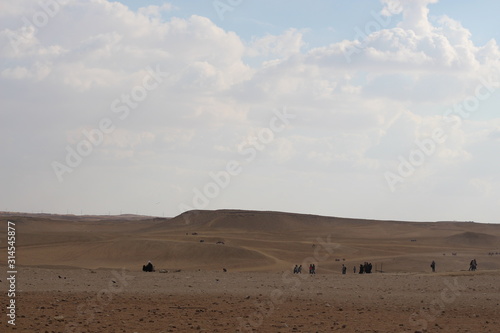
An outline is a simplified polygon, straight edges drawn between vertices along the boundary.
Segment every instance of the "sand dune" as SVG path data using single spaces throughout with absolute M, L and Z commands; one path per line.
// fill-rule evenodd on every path
M 455 244 L 460 244 L 463 246 L 479 247 L 492 246 L 492 247 L 497 246 L 500 242 L 500 237 L 484 233 L 467 231 L 447 237 L 445 241 Z
M 289 268 L 306 260 L 313 261 L 325 272 L 338 272 L 343 263 L 351 269 L 365 261 L 369 261 L 389 272 L 422 272 L 428 270 L 428 262 L 437 259 L 439 268 L 451 271 L 466 269 L 468 261 L 473 257 L 477 259 L 483 269 L 500 269 L 500 258 L 486 255 L 491 251 L 499 252 L 500 226 L 474 223 L 447 222 L 429 223 L 365 220 L 276 212 L 230 210 L 213 211 L 190 211 L 170 219 L 133 216 L 116 216 L 90 217 L 1 213 L 0 218 L 3 223 L 9 220 L 16 222 L 18 237 L 18 261 L 20 265 L 35 266 L 66 266 L 86 268 L 115 268 L 140 269 L 144 263 L 151 259 L 158 268 L 217 270 L 224 268 L 243 271 L 254 270 L 278 271 Z M 333 249 L 330 254 L 321 249 L 320 243 L 327 240 Z M 0 263 L 5 263 L 6 258 L 0 258 Z

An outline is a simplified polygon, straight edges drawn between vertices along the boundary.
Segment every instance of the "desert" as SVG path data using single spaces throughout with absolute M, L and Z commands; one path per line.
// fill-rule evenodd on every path
M 500 229 L 499 225 L 468 222 L 410 222 L 362 220 L 276 212 L 219 210 L 215 211 L 190 211 L 173 218 L 156 218 L 130 215 L 116 216 L 84 216 L 1 213 L 3 239 L 7 239 L 7 222 L 15 222 L 16 246 L 15 325 L 7 324 L 9 297 L 3 297 L 2 331 L 33 332 L 379 332 L 500 332 L 500 266 L 499 243 Z M 2 294 L 7 295 L 9 290 L 7 247 L 2 241 Z M 359 265 L 367 262 L 373 265 L 372 274 L 359 274 Z M 154 264 L 155 272 L 143 272 L 141 267 L 150 261 Z M 469 272 L 469 262 L 477 259 L 478 269 Z M 303 265 L 301 274 L 293 274 L 294 265 Z M 309 274 L 308 266 L 315 263 L 317 274 Z M 436 262 L 436 272 L 432 272 L 430 264 Z M 348 269 L 342 274 L 342 265 Z
M 45 333 L 288 332 L 407 333 L 500 333 L 500 1 L 434 0 L 318 0 L 314 1 L 240 0 L 0 0 L 0 333 Z

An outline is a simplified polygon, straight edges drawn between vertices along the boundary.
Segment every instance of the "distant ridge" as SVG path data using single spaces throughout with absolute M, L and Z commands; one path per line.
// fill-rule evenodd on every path
M 0 211 L 0 218 L 5 217 L 37 218 L 41 218 L 55 220 L 64 220 L 68 221 L 72 220 L 79 221 L 101 220 L 99 221 L 114 220 L 141 220 L 164 219 L 169 219 L 167 218 L 162 218 L 158 217 L 141 215 L 131 214 L 109 215 L 90 215 L 68 214 L 37 213 L 11 212 L 4 211 Z
M 352 267 L 367 261 L 382 265 L 385 272 L 425 272 L 432 260 L 437 260 L 442 271 L 455 271 L 466 268 L 471 258 L 476 258 L 480 264 L 481 269 L 500 269 L 500 257 L 489 254 L 499 252 L 500 225 L 456 222 L 402 222 L 333 217 L 283 212 L 224 209 L 220 210 L 196 210 L 183 213 L 173 218 L 163 218 L 131 215 L 111 216 L 81 216 L 48 214 L 0 213 L 0 223 L 5 226 L 8 220 L 16 223 L 17 242 L 19 263 L 25 266 L 46 266 L 96 268 L 125 268 L 138 271 L 149 259 L 159 268 L 171 269 L 220 270 L 224 267 L 233 271 L 282 271 L 300 263 L 306 265 L 316 261 L 321 272 L 338 272 L 342 264 Z M 0 228 L 0 237 L 6 238 L 7 227 Z M 7 257 L 0 258 L 0 265 L 5 265 Z M 325 245 L 331 247 L 329 251 L 325 250 Z
M 103 214 L 82 214 L 35 213 L 8 211 L 0 211 L 0 217 L 16 216 L 25 217 L 40 218 L 40 217 L 57 220 L 150 220 L 154 219 L 158 221 L 163 220 L 169 220 L 178 222 L 181 217 L 185 225 L 187 220 L 198 223 L 209 218 L 215 214 L 219 214 L 236 215 L 234 214 L 244 215 L 271 214 L 285 216 L 294 216 L 302 218 L 321 219 L 332 219 L 357 222 L 363 221 L 368 222 L 381 222 L 404 223 L 425 223 L 432 224 L 436 223 L 447 224 L 445 223 L 453 224 L 457 223 L 462 224 L 486 224 L 495 225 L 495 223 L 483 223 L 472 221 L 450 221 L 446 220 L 438 221 L 407 221 L 395 220 L 369 219 L 349 217 L 340 217 L 312 214 L 275 211 L 243 210 L 241 209 L 219 209 L 215 210 L 191 210 L 181 213 L 174 217 L 161 217 L 148 215 L 132 214 L 119 214 L 115 215 Z
M 443 226 L 448 225 L 464 225 L 475 222 L 428 222 L 406 221 L 365 219 L 326 216 L 310 214 L 270 211 L 241 210 L 235 209 L 221 209 L 219 210 L 193 210 L 184 212 L 177 216 L 157 224 L 149 229 L 154 230 L 168 229 L 174 227 L 180 227 L 206 229 L 234 229 L 252 231 L 281 231 L 284 227 L 288 230 L 301 230 L 305 228 L 326 228 L 346 226 L 358 228 L 372 226 L 378 226 L 378 227 L 404 224 L 404 225 L 417 227 L 419 228 L 439 225 Z
M 185 212 L 167 221 L 162 222 L 150 228 L 150 230 L 157 230 L 168 229 L 174 227 L 197 228 L 201 230 L 212 229 L 232 229 L 250 231 L 273 232 L 280 232 L 284 230 L 301 230 L 305 228 L 320 228 L 331 227 L 337 224 L 347 223 L 351 223 L 359 225 L 380 222 L 375 220 L 363 220 L 347 218 L 331 217 L 307 214 L 293 213 L 273 211 L 258 211 L 227 209 L 219 210 L 194 210 Z

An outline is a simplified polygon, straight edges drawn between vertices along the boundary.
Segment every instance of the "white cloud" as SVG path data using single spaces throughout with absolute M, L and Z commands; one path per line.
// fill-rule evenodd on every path
M 272 180 L 277 169 L 288 191 L 311 179 L 323 190 L 317 197 L 325 197 L 332 184 L 339 184 L 339 192 L 352 193 L 367 188 L 362 198 L 376 197 L 380 200 L 391 200 L 382 173 L 397 168 L 398 156 L 408 156 L 418 140 L 426 140 L 436 128 L 443 128 L 448 138 L 416 173 L 401 186 L 402 193 L 429 193 L 431 183 L 435 189 L 448 186 L 456 177 L 488 198 L 498 193 L 499 179 L 492 173 L 499 162 L 493 155 L 498 145 L 500 125 L 496 116 L 484 122 L 479 116 L 491 113 L 491 99 L 483 100 L 475 112 L 457 126 L 452 126 L 443 119 L 445 110 L 475 94 L 476 86 L 499 64 L 500 50 L 495 39 L 482 46 L 473 44 L 471 31 L 452 18 L 445 16 L 429 21 L 429 5 L 437 1 L 384 0 L 382 14 L 400 22 L 393 28 L 382 28 L 359 40 L 346 40 L 305 51 L 304 30 L 289 28 L 280 34 L 257 36 L 246 42 L 236 33 L 224 30 L 206 17 L 194 15 L 187 18 L 169 17 L 172 5 L 144 7 L 135 12 L 120 4 L 101 0 L 92 2 L 67 0 L 46 26 L 38 28 L 20 25 L 16 17 L 33 15 L 39 8 L 31 2 L 8 3 L 1 14 L 0 33 L 2 66 L 0 70 L 1 97 L 7 116 L 1 127 L 0 141 L 10 143 L 6 160 L 16 159 L 20 150 L 33 160 L 32 165 L 44 165 L 56 184 L 50 165 L 53 160 L 64 161 L 66 145 L 75 145 L 83 139 L 82 129 L 97 128 L 101 119 L 108 117 L 116 128 L 80 168 L 88 173 L 76 171 L 70 175 L 76 184 L 86 184 L 92 177 L 92 164 L 99 170 L 117 166 L 126 177 L 140 169 L 126 171 L 130 161 L 141 161 L 145 182 L 155 183 L 157 178 L 184 193 L 191 193 L 190 189 L 211 171 L 218 170 L 229 160 L 245 161 L 237 148 L 268 125 L 275 109 L 286 107 L 297 116 L 256 158 L 255 167 L 245 164 L 248 175 L 231 184 L 244 202 L 257 194 L 240 187 L 249 179 Z M 126 99 L 143 86 L 149 67 L 166 73 L 156 88 L 147 91 L 147 96 L 128 108 L 127 118 L 122 120 L 112 107 L 114 100 L 127 109 Z M 486 176 L 473 175 L 470 170 L 489 163 Z M 13 34 L 20 37 L 16 52 L 10 43 Z M 349 208 L 350 197 L 338 195 L 337 199 Z M 329 200 L 310 198 L 316 208 Z M 236 196 L 224 200 L 237 206 L 240 199 Z M 20 128 L 32 138 L 28 141 L 21 140 Z M 345 55 L 349 50 L 356 50 L 348 62 Z M 456 170 L 454 176 L 446 176 L 449 167 Z M 44 146 L 44 156 L 39 156 L 41 150 L 34 143 Z M 38 172 L 27 166 L 26 174 Z M 3 175 L 20 170 L 2 170 Z M 76 191 L 67 184 L 67 194 Z M 140 187 L 141 178 L 133 183 Z
M 161 16 L 161 13 L 164 12 L 169 11 L 173 9 L 173 5 L 168 3 L 165 3 L 160 6 L 152 5 L 150 5 L 145 7 L 139 8 L 138 13 L 145 16 L 149 17 L 153 19 L 160 20 Z
M 300 52 L 302 47 L 304 46 L 303 35 L 300 31 L 293 29 L 289 29 L 279 36 L 269 35 L 262 37 L 254 37 L 248 48 L 247 53 L 249 57 L 262 56 L 272 56 L 274 57 L 285 58 L 289 56 Z

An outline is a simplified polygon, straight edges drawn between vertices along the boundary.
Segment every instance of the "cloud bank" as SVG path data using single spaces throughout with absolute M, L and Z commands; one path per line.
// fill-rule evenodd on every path
M 498 102 L 500 50 L 495 40 L 475 46 L 469 30 L 451 17 L 429 18 L 429 7 L 435 0 L 411 1 L 383 0 L 381 10 L 362 26 L 353 27 L 353 38 L 314 48 L 307 48 L 307 32 L 291 27 L 279 35 L 262 35 L 245 41 L 235 32 L 224 30 L 208 18 L 195 15 L 185 19 L 174 17 L 171 5 L 149 6 L 133 11 L 120 3 L 104 1 L 52 0 L 43 7 L 31 1 L 17 1 L 3 4 L 0 23 L 0 99 L 2 103 L 1 141 L 3 157 L 1 182 L 10 190 L 0 194 L 5 210 L 115 213 L 126 212 L 173 216 L 180 213 L 180 207 L 269 209 L 354 217 L 434 220 L 445 219 L 499 221 L 500 183 L 497 172 L 500 123 L 496 106 Z M 242 170 L 201 207 L 197 207 L 193 200 L 206 184 L 216 182 L 211 175 L 224 171 L 229 161 L 236 161 Z M 293 114 L 283 131 L 269 133 L 270 124 L 277 111 Z M 442 130 L 442 142 L 419 146 L 433 139 L 436 130 Z M 241 152 L 254 148 L 254 159 Z

